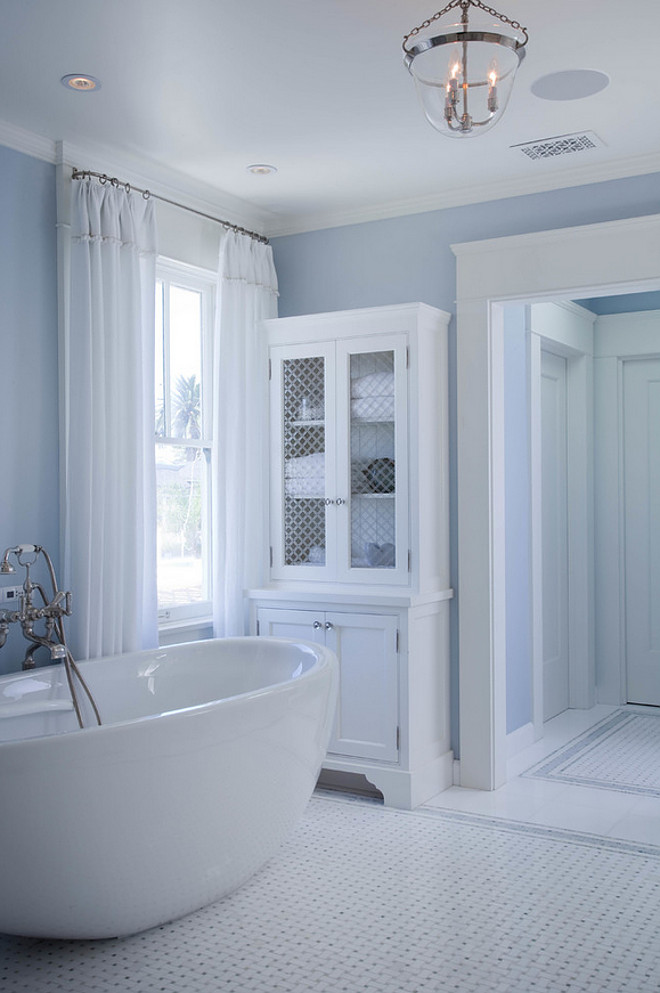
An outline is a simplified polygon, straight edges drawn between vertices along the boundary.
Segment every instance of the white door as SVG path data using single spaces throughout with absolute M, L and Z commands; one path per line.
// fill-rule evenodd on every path
M 568 569 L 567 409 L 567 364 L 565 358 L 543 351 L 541 355 L 541 436 L 542 458 L 542 578 L 543 600 L 543 720 L 547 720 L 566 710 L 569 705 Z
M 625 538 L 625 630 L 628 702 L 660 706 L 660 358 L 627 361 L 623 363 L 624 518 Z

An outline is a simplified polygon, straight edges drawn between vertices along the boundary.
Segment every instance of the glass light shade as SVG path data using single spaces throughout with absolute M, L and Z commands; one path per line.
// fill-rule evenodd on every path
M 516 71 L 525 53 L 524 40 L 514 29 L 508 34 L 501 33 L 502 24 L 489 24 L 477 27 L 471 23 L 467 29 L 461 24 L 449 25 L 441 34 L 417 40 L 408 48 L 405 61 L 412 76 L 427 120 L 441 133 L 451 137 L 463 138 L 483 133 L 493 127 L 502 116 L 509 100 Z

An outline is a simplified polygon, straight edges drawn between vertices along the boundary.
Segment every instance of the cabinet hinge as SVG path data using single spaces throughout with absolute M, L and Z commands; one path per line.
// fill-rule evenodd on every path
M 260 623 L 258 619 L 256 622 L 256 633 L 258 637 L 260 634 Z
M 409 369 L 410 365 L 410 348 L 407 344 L 406 349 L 406 368 Z
M 397 752 L 400 748 L 400 726 L 397 726 L 396 731 L 396 746 Z
M 274 547 L 270 546 L 269 551 L 270 562 L 270 566 L 272 569 L 274 560 L 273 555 L 273 548 Z
M 412 559 L 411 552 L 412 551 L 408 550 L 408 572 L 411 572 L 411 565 Z
M 400 632 L 398 628 L 396 630 L 395 646 L 395 650 L 397 654 L 399 653 L 400 649 Z
M 269 357 L 268 362 L 268 376 L 269 382 L 272 378 L 272 361 Z

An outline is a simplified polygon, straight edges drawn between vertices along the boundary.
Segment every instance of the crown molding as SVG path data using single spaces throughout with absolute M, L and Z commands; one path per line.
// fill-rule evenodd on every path
M 322 212 L 279 217 L 275 226 L 267 229 L 266 233 L 269 238 L 312 232 L 321 229 L 340 227 L 403 216 L 540 193 L 660 172 L 660 154 L 655 153 L 606 163 L 592 164 L 533 177 L 529 176 L 447 190 L 440 193 L 342 211 Z
M 183 205 L 237 225 L 263 233 L 275 223 L 274 215 L 270 212 L 160 164 L 107 147 L 48 139 L 0 119 L 0 144 L 22 153 L 57 166 L 61 165 L 115 175 L 134 186 L 139 186 Z
M 492 201 L 660 172 L 660 154 L 652 154 L 605 163 L 584 165 L 568 170 L 458 188 L 420 197 L 409 198 L 346 210 L 284 215 L 261 208 L 210 185 L 202 183 L 159 163 L 106 147 L 52 140 L 0 119 L 0 144 L 49 163 L 114 174 L 121 179 L 214 217 L 257 231 L 270 238 L 292 235 Z
M 116 175 L 122 181 L 143 189 L 148 189 L 155 195 L 170 199 L 183 206 L 211 215 L 218 220 L 222 220 L 263 233 L 274 224 L 274 215 L 250 203 L 153 161 L 130 155 L 111 148 L 61 141 L 57 143 L 56 165 Z
M 0 144 L 11 149 L 52 164 L 56 163 L 56 142 L 5 121 L 0 121 Z

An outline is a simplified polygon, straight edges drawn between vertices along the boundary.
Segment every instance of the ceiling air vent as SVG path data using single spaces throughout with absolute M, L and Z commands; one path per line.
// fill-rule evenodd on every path
M 532 160 L 552 158 L 562 155 L 591 150 L 599 147 L 603 147 L 603 143 L 593 131 L 587 131 L 578 133 L 558 136 L 510 146 L 519 149 Z

